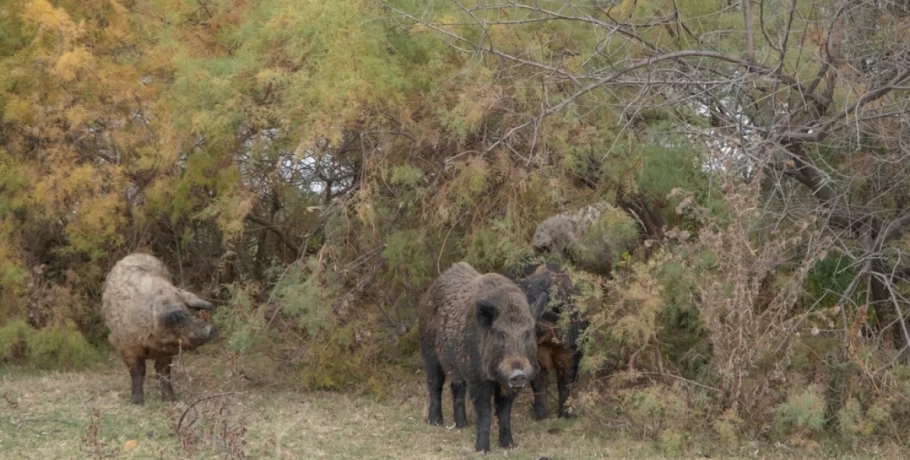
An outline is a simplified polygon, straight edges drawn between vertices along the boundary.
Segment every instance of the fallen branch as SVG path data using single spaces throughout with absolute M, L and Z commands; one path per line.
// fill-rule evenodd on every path
M 180 418 L 177 425 L 175 432 L 179 434 L 181 428 L 184 420 L 187 414 L 198 404 L 205 401 L 217 398 L 222 397 L 233 395 L 238 392 L 225 392 L 211 395 L 198 399 L 191 404 L 185 409 Z

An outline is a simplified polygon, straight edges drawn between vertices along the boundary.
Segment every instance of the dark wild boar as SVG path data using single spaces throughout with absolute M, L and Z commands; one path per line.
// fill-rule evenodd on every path
M 477 419 L 476 451 L 490 451 L 491 398 L 495 399 L 495 409 L 499 424 L 499 443 L 501 447 L 513 447 L 510 418 L 513 401 L 518 391 L 536 376 L 539 367 L 536 355 L 535 322 L 524 292 L 508 278 L 495 273 L 481 274 L 467 263 L 459 262 L 448 269 L 435 281 L 421 299 L 418 309 L 419 332 L 421 353 L 427 378 L 429 402 L 428 424 L 439 425 L 443 423 L 441 395 L 447 376 L 452 389 L 455 426 L 461 428 L 467 425 L 465 406 L 466 391 L 470 394 Z
M 569 417 L 566 407 L 566 402 L 577 379 L 578 367 L 583 354 L 579 346 L 580 335 L 588 327 L 588 322 L 582 319 L 574 306 L 573 296 L 578 295 L 579 291 L 567 274 L 559 266 L 549 264 L 528 266 L 524 271 L 525 277 L 515 281 L 524 290 L 528 299 L 540 299 L 541 295 L 545 296 L 543 307 L 532 311 L 536 321 L 537 355 L 541 371 L 531 383 L 534 394 L 534 417 L 539 420 L 547 417 L 547 380 L 550 373 L 556 373 L 558 393 L 558 417 Z M 568 326 L 565 333 L 559 323 L 562 314 L 568 314 Z
M 171 364 L 174 356 L 183 351 L 191 350 L 211 340 L 215 335 L 215 327 L 191 316 L 190 309 L 212 310 L 212 305 L 193 294 L 174 286 L 166 266 L 158 259 L 150 255 L 137 253 L 126 256 L 115 264 L 105 281 L 102 300 L 102 311 L 105 323 L 110 330 L 109 340 L 122 356 L 131 376 L 131 403 L 144 404 L 143 386 L 147 359 L 155 360 L 155 368 L 164 401 L 175 401 L 171 378 Z

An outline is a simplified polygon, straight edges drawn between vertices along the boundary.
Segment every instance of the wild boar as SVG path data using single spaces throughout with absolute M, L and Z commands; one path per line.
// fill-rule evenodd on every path
M 515 281 L 518 286 L 524 290 L 528 299 L 539 299 L 541 295 L 545 296 L 544 308 L 532 312 L 536 321 L 537 355 L 541 370 L 531 384 L 534 395 L 534 416 L 539 420 L 547 416 L 547 381 L 549 373 L 556 372 L 558 395 L 558 416 L 565 418 L 569 416 L 565 406 L 571 391 L 577 379 L 578 366 L 584 354 L 579 346 L 580 336 L 589 324 L 576 309 L 573 297 L 578 295 L 579 291 L 567 274 L 558 266 L 551 264 L 525 267 L 525 277 Z M 568 326 L 564 332 L 560 324 L 560 317 L 564 314 L 568 315 Z
M 131 375 L 131 403 L 144 404 L 143 386 L 147 359 L 155 360 L 155 367 L 163 401 L 175 401 L 171 378 L 171 364 L 174 356 L 183 351 L 192 350 L 214 338 L 216 332 L 215 327 L 191 316 L 190 309 L 211 311 L 212 305 L 189 292 L 174 286 L 169 271 L 160 260 L 151 255 L 135 253 L 125 257 L 115 264 L 104 283 L 102 299 L 102 312 L 105 323 L 110 330 L 109 340 L 122 357 Z
M 466 427 L 465 399 L 466 391 L 470 394 L 477 419 L 476 451 L 490 451 L 491 411 L 491 397 L 495 400 L 499 429 L 499 445 L 505 448 L 513 446 L 510 417 L 514 397 L 529 381 L 534 379 L 539 369 L 534 319 L 524 292 L 507 277 L 494 273 L 480 274 L 469 264 L 459 261 L 436 279 L 422 298 L 418 307 L 418 322 L 421 354 L 427 379 L 429 407 L 428 424 L 440 426 L 443 422 L 441 396 L 446 377 L 451 381 L 455 427 Z
M 600 202 L 584 207 L 572 213 L 563 213 L 548 217 L 537 226 L 531 240 L 531 245 L 536 253 L 554 253 L 566 258 L 580 269 L 605 276 L 609 275 L 620 251 L 601 235 L 592 230 L 604 214 L 616 210 L 613 206 L 606 202 Z

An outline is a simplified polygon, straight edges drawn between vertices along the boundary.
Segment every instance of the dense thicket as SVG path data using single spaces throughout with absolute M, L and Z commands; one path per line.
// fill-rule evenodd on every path
M 588 389 L 575 403 L 594 417 L 621 417 L 627 428 L 671 446 L 680 443 L 691 411 L 705 412 L 705 428 L 728 440 L 746 433 L 808 439 L 825 429 L 850 438 L 889 435 L 910 412 L 907 315 L 910 177 L 910 3 L 902 0 L 760 0 L 749 2 L 688 0 L 390 1 L 192 0 L 13 0 L 0 7 L 0 318 L 0 361 L 30 356 L 36 328 L 56 339 L 102 346 L 105 336 L 98 307 L 103 276 L 128 251 L 148 251 L 168 262 L 182 284 L 221 304 L 216 320 L 225 328 L 227 349 L 236 359 L 256 353 L 287 365 L 309 386 L 336 388 L 359 382 L 377 382 L 396 365 L 408 365 L 415 352 L 415 302 L 436 275 L 456 260 L 467 260 L 480 270 L 509 272 L 532 255 L 530 239 L 536 225 L 550 215 L 605 200 L 614 205 L 591 229 L 618 248 L 610 278 L 573 270 L 584 294 L 577 302 L 593 322 L 586 334 Z

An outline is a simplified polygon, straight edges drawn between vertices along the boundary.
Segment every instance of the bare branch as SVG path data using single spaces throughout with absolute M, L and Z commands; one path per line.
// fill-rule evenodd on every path
M 248 221 L 256 224 L 275 234 L 292 253 L 297 254 L 300 248 L 294 246 L 283 232 L 272 224 L 265 220 L 252 214 L 249 214 L 244 218 Z
M 236 392 L 224 392 L 206 396 L 198 399 L 186 407 L 182 414 L 175 429 L 175 433 L 179 433 L 186 415 L 197 405 L 202 402 L 213 399 L 223 397 L 230 396 L 238 393 Z
M 464 52 L 485 52 L 526 65 L 546 70 L 551 73 L 559 75 L 571 81 L 577 86 L 581 85 L 576 76 L 562 69 L 512 55 L 492 48 L 486 49 L 463 37 L 428 22 L 422 20 L 406 12 L 387 5 L 389 9 L 417 23 L 434 30 L 457 41 L 465 43 L 471 46 L 473 50 L 455 47 Z
M 788 131 L 780 134 L 781 139 L 800 141 L 812 141 L 817 142 L 826 138 L 831 132 L 831 128 L 839 121 L 853 114 L 855 114 L 866 105 L 883 97 L 895 89 L 906 80 L 910 79 L 910 68 L 902 70 L 885 85 L 865 93 L 854 103 L 842 111 L 839 112 L 820 125 L 803 128 L 806 131 Z
M 754 43 L 753 24 L 752 17 L 751 0 L 742 0 L 742 5 L 744 17 L 745 35 L 746 47 L 745 52 L 746 60 L 749 62 L 755 62 L 754 53 Z
M 887 289 L 894 307 L 906 346 L 910 346 L 910 331 L 908 331 L 907 325 L 900 307 L 900 303 L 898 299 L 892 283 L 891 283 L 888 275 L 881 273 L 875 272 L 871 274 L 880 280 L 885 285 Z

